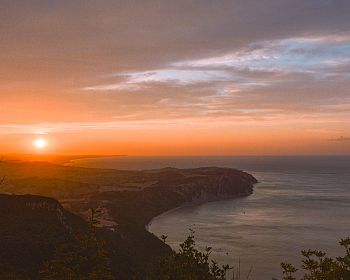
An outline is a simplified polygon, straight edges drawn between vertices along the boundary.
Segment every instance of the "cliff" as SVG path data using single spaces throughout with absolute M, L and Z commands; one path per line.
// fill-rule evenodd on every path
M 62 246 L 77 244 L 77 237 L 87 232 L 88 226 L 84 219 L 64 209 L 57 200 L 45 197 L 29 195 L 7 195 L 1 194 L 0 200 L 0 279 L 21 279 L 36 280 L 40 278 L 39 273 L 45 262 L 51 259 L 56 249 Z M 147 246 L 155 251 L 151 254 L 158 257 L 170 253 L 169 248 L 154 236 L 145 232 L 130 231 L 114 232 L 100 227 L 97 231 L 98 238 L 104 241 L 108 256 L 112 264 L 112 270 L 117 279 L 130 279 L 131 275 L 145 274 L 150 263 L 145 261 L 145 254 L 150 255 L 150 252 L 142 252 L 141 248 Z M 143 279 L 141 275 L 138 279 Z
M 170 191 L 180 194 L 185 202 L 198 203 L 204 203 L 209 201 L 234 198 L 236 197 L 250 195 L 253 191 L 253 184 L 257 183 L 257 180 L 249 174 L 237 170 L 211 167 L 213 168 L 202 168 L 183 171 L 184 177 L 188 176 L 190 179 L 185 180 L 185 182 L 174 186 L 170 186 Z M 161 183 L 166 184 L 166 181 Z
M 149 171 L 153 176 L 154 181 L 153 185 L 138 192 L 133 191 L 115 192 L 103 192 L 92 194 L 94 201 L 109 201 L 105 205 L 111 215 L 119 225 L 139 226 L 143 226 L 156 216 L 171 209 L 184 205 L 202 203 L 215 200 L 228 199 L 250 195 L 253 191 L 253 185 L 258 182 L 254 177 L 247 173 L 229 168 L 222 168 L 211 167 L 207 168 L 187 169 L 179 169 L 171 168 Z
M 35 276 L 44 260 L 49 259 L 55 246 L 68 240 L 86 227 L 84 220 L 92 207 L 100 210 L 100 235 L 106 242 L 113 264 L 115 275 L 120 279 L 127 279 L 131 275 L 138 275 L 137 279 L 144 279 L 160 257 L 170 253 L 170 248 L 152 234 L 145 230 L 145 226 L 154 217 L 166 211 L 183 205 L 244 196 L 251 194 L 256 180 L 252 175 L 233 169 L 212 167 L 189 169 L 166 168 L 157 170 L 139 171 L 127 171 L 66 167 L 42 163 L 13 163 L 7 164 L 1 163 L 7 179 L 6 183 L 0 190 L 9 193 L 25 194 L 29 193 L 44 196 L 51 196 L 59 200 L 29 195 L 0 195 L 0 236 L 1 248 L 5 248 L 0 255 L 0 262 L 4 268 L 22 269 Z M 7 252 L 11 252 L 7 258 Z
M 1 280 L 7 274 L 16 272 L 16 277 L 25 276 L 31 279 L 37 279 L 38 272 L 44 261 L 50 258 L 56 246 L 60 244 L 72 241 L 73 234 L 83 231 L 86 227 L 84 220 L 67 211 L 54 199 L 36 196 L 28 195 L 19 196 L 15 195 L 0 195 L 0 264 Z

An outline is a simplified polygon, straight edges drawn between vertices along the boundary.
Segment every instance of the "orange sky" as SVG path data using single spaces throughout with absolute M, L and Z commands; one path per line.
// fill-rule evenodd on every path
M 102 1 L 56 1 L 16 3 L 7 0 L 0 11 L 0 82 L 0 154 L 16 153 L 134 155 L 271 155 L 308 154 L 350 154 L 350 41 L 349 2 L 313 1 L 267 1 L 263 6 L 257 1 L 143 1 L 137 3 Z M 46 139 L 48 146 L 40 151 L 32 143 L 39 138 Z
M 54 132 L 46 134 L 19 133 L 2 135 L 3 142 L 2 149 L 8 153 L 32 153 L 55 154 L 91 154 L 116 155 L 120 154 L 127 155 L 256 155 L 274 154 L 278 155 L 293 154 L 342 154 L 350 151 L 346 141 L 328 139 L 329 135 L 321 131 L 300 127 L 281 127 L 285 124 L 293 125 L 293 122 L 287 122 L 277 125 L 272 121 L 272 126 L 265 123 L 248 121 L 236 124 L 235 121 L 206 121 L 204 126 L 202 121 L 177 120 L 151 123 L 144 123 L 120 124 L 120 128 L 114 124 L 105 124 L 97 128 L 78 127 L 75 131 Z M 32 143 L 38 138 L 47 140 L 48 146 L 39 151 Z M 111 127 L 106 129 L 102 126 Z

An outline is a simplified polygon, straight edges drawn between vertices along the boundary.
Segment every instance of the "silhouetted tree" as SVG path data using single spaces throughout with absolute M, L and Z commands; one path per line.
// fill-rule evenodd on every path
M 226 272 L 231 268 L 227 265 L 221 267 L 214 261 L 210 261 L 209 258 L 212 251 L 212 247 L 206 247 L 205 252 L 201 252 L 196 249 L 195 246 L 194 232 L 191 230 L 190 234 L 184 242 L 180 246 L 180 250 L 177 252 L 174 251 L 171 255 L 161 260 L 158 271 L 153 279 L 164 280 L 225 280 Z
M 43 270 L 41 272 L 41 280 L 115 280 L 110 267 L 110 262 L 104 249 L 104 242 L 100 240 L 96 237 L 96 231 L 95 227 L 98 222 L 95 218 L 96 211 L 91 209 L 91 216 L 89 219 L 89 225 L 87 233 L 77 236 L 76 242 L 71 243 L 71 242 L 63 244 L 56 249 L 53 259 L 45 263 Z
M 317 250 L 312 250 L 302 251 L 302 268 L 304 271 L 304 275 L 299 279 L 304 280 L 350 280 L 350 237 L 346 238 L 347 239 L 342 239 L 339 243 L 345 250 L 345 255 L 342 257 L 338 257 L 334 259 L 327 257 L 325 252 Z M 282 268 L 284 276 L 283 280 L 296 280 L 295 274 L 297 270 L 293 265 L 286 263 L 281 263 Z

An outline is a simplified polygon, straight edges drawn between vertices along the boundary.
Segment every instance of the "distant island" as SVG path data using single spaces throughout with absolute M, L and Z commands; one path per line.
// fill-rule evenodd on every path
M 6 248 L 0 255 L 0 260 L 2 273 L 11 273 L 15 271 L 32 277 L 29 279 L 37 279 L 40 268 L 43 262 L 50 258 L 55 246 L 72 235 L 84 230 L 91 207 L 96 210 L 99 223 L 99 233 L 105 241 L 112 260 L 113 273 L 120 279 L 128 279 L 126 275 L 139 275 L 139 279 L 146 276 L 160 257 L 169 254 L 170 248 L 155 236 L 147 231 L 145 227 L 154 217 L 179 206 L 250 195 L 257 180 L 251 175 L 242 171 L 228 168 L 208 167 L 189 169 L 166 168 L 154 170 L 136 171 L 71 167 L 41 162 L 0 162 L 0 173 L 6 175 L 6 180 L 0 187 L 0 222 L 1 228 L 0 232 L 1 248 Z

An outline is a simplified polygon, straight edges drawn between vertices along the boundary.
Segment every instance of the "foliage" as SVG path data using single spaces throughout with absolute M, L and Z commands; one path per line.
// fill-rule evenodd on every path
M 350 280 L 350 237 L 340 240 L 340 244 L 345 250 L 345 256 L 342 257 L 338 257 L 334 259 L 327 256 L 325 252 L 316 250 L 312 250 L 302 251 L 302 267 L 305 272 L 301 279 L 302 280 Z M 297 280 L 295 274 L 297 270 L 293 265 L 286 263 L 281 263 L 282 268 L 284 276 L 283 280 Z
M 178 252 L 174 252 L 169 256 L 160 261 L 160 265 L 155 277 L 152 279 L 165 280 L 224 280 L 227 272 L 230 268 L 227 264 L 221 267 L 214 261 L 210 262 L 209 258 L 212 251 L 211 247 L 206 247 L 205 252 L 201 252 L 195 248 L 194 232 L 191 230 L 190 234 L 185 241 L 181 244 Z M 165 242 L 165 235 L 163 239 Z
M 110 268 L 110 263 L 104 248 L 104 242 L 100 240 L 96 237 L 96 232 L 95 228 L 97 221 L 95 218 L 95 210 L 91 210 L 91 216 L 89 220 L 89 227 L 87 233 L 77 236 L 75 243 L 66 243 L 57 248 L 55 253 L 53 259 L 46 263 L 45 264 L 43 269 L 41 272 L 41 280 L 113 280 L 114 278 Z

